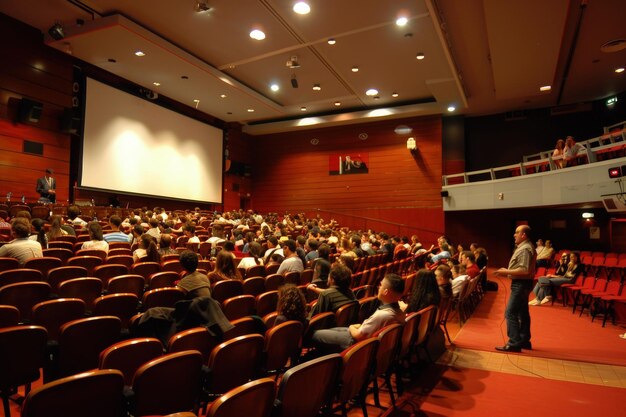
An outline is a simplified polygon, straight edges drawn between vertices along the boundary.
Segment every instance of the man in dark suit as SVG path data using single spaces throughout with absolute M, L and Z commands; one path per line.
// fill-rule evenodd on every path
M 53 171 L 52 169 L 48 168 L 44 177 L 39 178 L 37 181 L 36 191 L 40 194 L 41 200 L 46 201 L 53 203 L 56 201 L 56 180 L 52 177 Z

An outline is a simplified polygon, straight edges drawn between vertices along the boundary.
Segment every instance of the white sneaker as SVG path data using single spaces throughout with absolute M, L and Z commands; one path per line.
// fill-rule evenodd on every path
M 532 300 L 528 303 L 528 305 L 533 306 L 535 306 L 539 304 L 539 302 L 536 298 Z
M 545 297 L 541 300 L 540 305 L 543 305 L 548 303 L 552 301 L 552 297 L 551 296 L 547 296 Z

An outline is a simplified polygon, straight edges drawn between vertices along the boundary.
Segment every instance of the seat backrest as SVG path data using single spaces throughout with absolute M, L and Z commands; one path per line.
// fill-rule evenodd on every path
M 76 278 L 87 277 L 88 275 L 88 270 L 81 266 L 62 266 L 57 268 L 51 269 L 48 273 L 48 281 L 52 288 L 52 292 L 56 292 L 60 283 L 67 280 Z
M 95 256 L 75 256 L 67 260 L 67 265 L 70 266 L 76 265 L 77 266 L 81 266 L 85 267 L 88 271 L 88 275 L 91 276 L 95 267 L 103 264 L 104 258 L 99 257 Z
M 0 305 L 0 328 L 16 326 L 19 324 L 20 315 L 19 311 L 16 307 L 8 305 Z
M 19 261 L 15 258 L 9 257 L 0 257 L 0 272 L 3 271 L 7 270 L 16 269 L 20 267 Z
M 264 378 L 249 382 L 239 387 L 232 389 L 213 402 L 207 412 L 206 417 L 230 417 L 234 416 L 257 417 L 265 417 L 269 416 L 273 404 L 276 387 L 275 382 L 270 378 Z
M 77 256 L 95 256 L 101 258 L 104 262 L 104 260 L 107 256 L 107 251 L 96 249 L 80 249 L 75 252 L 76 257 Z
M 299 284 L 302 285 L 308 284 L 312 282 L 312 279 L 314 274 L 314 270 L 310 268 L 308 268 L 303 270 L 300 274 L 300 279 Z
M 106 288 L 109 294 L 122 293 L 130 293 L 134 294 L 138 297 L 141 297 L 143 295 L 145 283 L 144 279 L 141 275 L 133 274 L 127 274 L 114 277 L 109 280 Z
M 48 300 L 51 289 L 49 284 L 45 282 L 36 281 L 30 281 L 26 282 L 22 282 L 6 285 L 0 288 L 0 304 L 14 306 L 20 311 L 20 317 L 23 322 L 29 322 L 31 318 L 33 306 L 41 302 Z
M 184 269 L 182 265 L 179 260 L 173 260 L 169 261 L 166 261 L 162 263 L 161 268 L 162 271 L 172 271 L 177 272 L 179 273 L 184 271 Z
M 279 287 L 283 285 L 285 281 L 284 276 L 279 274 L 273 273 L 270 274 L 268 273 L 265 278 L 265 287 L 267 291 L 279 290 L 278 289 Z
M 223 338 L 224 341 L 230 340 L 235 338 L 241 336 L 252 334 L 261 334 L 258 319 L 253 317 L 248 316 L 237 319 L 230 322 L 234 327 L 224 333 Z
M 335 318 L 335 314 L 332 312 L 325 312 L 314 315 L 310 320 L 304 334 L 303 339 L 303 344 L 306 346 L 310 346 L 311 338 L 315 331 L 322 329 L 326 329 L 331 328 L 336 326 Z
M 153 307 L 168 307 L 173 308 L 175 303 L 185 298 L 185 294 L 183 290 L 175 287 L 169 287 L 167 288 L 159 288 L 145 292 L 143 296 L 142 305 L 143 309 L 146 310 Z
M 290 358 L 293 364 L 299 355 L 301 348 L 301 340 L 303 332 L 303 324 L 298 321 L 288 321 L 270 328 L 265 334 L 265 345 L 264 349 L 265 355 L 265 362 L 264 367 L 267 372 L 278 371 L 285 367 Z
M 169 339 L 167 349 L 168 353 L 173 353 L 188 350 L 195 350 L 200 352 L 202 356 L 204 364 L 208 363 L 208 361 L 211 351 L 219 344 L 219 340 L 215 337 L 211 335 L 206 327 L 196 327 L 176 333 Z
M 358 301 L 354 301 L 345 304 L 338 308 L 335 313 L 336 319 L 336 323 L 337 327 L 347 327 L 352 324 L 359 322 L 359 313 L 360 305 Z
M 355 397 L 369 381 L 369 377 L 372 371 L 379 343 L 378 339 L 372 337 L 359 342 L 351 346 L 342 352 L 343 364 L 340 379 L 340 386 L 338 394 L 338 400 L 344 403 Z
M 95 417 L 119 417 L 123 411 L 123 376 L 119 371 L 111 369 L 97 370 L 71 376 L 48 383 L 31 391 L 24 402 L 21 416 L 36 417 L 54 414 L 49 410 L 62 410 L 61 414 L 65 417 L 81 417 L 87 415 Z
M 112 345 L 102 351 L 99 356 L 99 369 L 115 369 L 120 371 L 124 377 L 124 384 L 130 387 L 135 372 L 143 365 L 159 357 L 163 354 L 163 347 L 160 341 L 155 338 L 136 338 L 119 342 Z
M 437 310 L 437 306 L 431 305 L 417 312 L 421 316 L 418 328 L 418 334 L 415 343 L 416 346 L 420 346 L 426 343 L 433 329 L 436 320 Z
M 147 282 L 148 289 L 153 290 L 151 289 L 170 287 L 174 287 L 176 281 L 180 280 L 179 274 L 173 271 L 164 271 L 151 274 L 148 279 Z
M 75 255 L 72 250 L 65 248 L 49 248 L 47 249 L 43 249 L 43 255 L 46 257 L 54 257 L 60 259 L 62 262 L 62 264 L 66 264 L 67 260 Z
M 31 269 L 35 269 L 41 272 L 44 277 L 48 276 L 48 271 L 54 268 L 61 267 L 63 263 L 60 258 L 51 257 L 43 256 L 45 257 L 33 258 L 28 260 L 24 263 L 23 268 Z
M 196 351 L 184 351 L 164 355 L 141 366 L 135 373 L 132 384 L 134 395 L 131 412 L 134 416 L 155 415 L 161 415 L 194 409 L 200 390 L 202 355 Z
M 284 282 L 296 285 L 299 285 L 300 277 L 300 272 L 298 271 L 290 271 L 292 272 L 287 272 L 284 276 Z
M 405 320 L 405 324 L 403 329 L 400 348 L 400 357 L 403 358 L 408 354 L 418 335 L 418 329 L 421 317 L 421 316 L 418 312 L 414 312 L 407 315 Z
M 274 311 L 276 311 L 277 307 L 278 299 L 278 291 L 274 290 L 264 292 L 256 297 L 256 307 L 257 315 L 261 316 L 261 317 Z
M 77 278 L 65 281 L 60 284 L 57 291 L 60 296 L 66 298 L 81 298 L 85 303 L 87 312 L 93 310 L 93 304 L 96 298 L 97 298 L 101 295 L 103 287 L 101 279 L 88 277 L 86 278 Z
M 117 264 L 103 264 L 95 267 L 93 271 L 93 276 L 101 279 L 103 283 L 103 287 L 107 287 L 108 282 L 111 278 L 128 274 L 128 269 L 125 265 Z
M 93 314 L 96 316 L 108 315 L 117 317 L 121 320 L 122 328 L 127 330 L 130 318 L 134 316 L 137 312 L 138 304 L 139 299 L 138 299 L 137 295 L 130 293 L 116 293 L 114 294 L 110 294 L 97 298 L 94 302 Z
M 253 315 L 255 312 L 255 297 L 251 295 L 240 295 L 238 296 L 232 297 L 225 300 L 222 304 L 222 309 L 225 316 L 230 320 L 235 320 L 247 316 Z
M 216 283 L 212 286 L 211 291 L 211 296 L 216 300 L 221 303 L 225 301 L 226 299 L 243 294 L 243 282 L 238 280 L 224 280 Z
M 60 298 L 46 301 L 36 304 L 33 308 L 32 319 L 32 323 L 46 328 L 49 341 L 57 341 L 59 336 L 61 326 L 68 322 L 85 317 L 85 303 L 81 299 L 75 298 Z
M 121 322 L 119 318 L 112 316 L 99 316 L 71 321 L 61 326 L 59 340 L 59 376 L 66 376 L 90 370 L 98 367 L 99 354 L 103 350 L 119 340 L 121 329 Z
M 130 255 L 126 254 L 121 254 L 113 255 L 109 254 L 105 260 L 105 264 L 108 265 L 114 264 L 117 265 L 122 265 L 126 266 L 128 272 L 130 270 L 134 262 L 134 258 Z
M 377 351 L 375 365 L 374 376 L 377 377 L 391 370 L 398 355 L 402 333 L 402 324 L 396 323 L 387 326 L 376 332 L 373 336 L 379 339 L 379 345 Z
M 359 306 L 358 323 L 362 323 L 366 319 L 370 317 L 376 310 L 380 304 L 380 302 L 376 296 L 369 297 L 363 298 L 359 300 Z
M 251 335 L 240 336 L 222 343 L 213 349 L 208 362 L 208 366 L 211 370 L 208 378 L 207 387 L 208 392 L 214 394 L 222 394 L 254 378 L 259 373 L 264 342 L 264 337 L 258 334 L 249 334 Z
M 257 296 L 265 292 L 265 278 L 260 276 L 252 276 L 243 281 L 243 293 L 252 295 Z
M 338 354 L 330 354 L 298 365 L 287 370 L 281 379 L 275 404 L 274 417 L 289 417 L 293 416 L 304 417 L 316 417 L 323 406 L 330 403 L 336 390 L 342 365 L 342 357 Z
M 36 281 L 44 281 L 45 276 L 39 270 L 33 269 L 20 268 L 18 269 L 13 269 L 0 272 L 0 287 L 11 284 L 23 282 Z
M 247 269 L 245 275 L 247 277 L 265 277 L 266 273 L 264 265 L 255 265 L 248 268 Z
M 137 274 L 143 276 L 146 281 L 148 281 L 149 276 L 157 272 L 161 272 L 161 265 L 157 262 L 141 262 L 133 264 L 131 268 L 131 274 Z
M 0 329 L 0 379 L 0 391 L 3 392 L 8 389 L 14 387 L 27 384 L 38 380 L 40 376 L 40 369 L 44 364 L 47 335 L 45 328 L 38 326 L 13 326 Z

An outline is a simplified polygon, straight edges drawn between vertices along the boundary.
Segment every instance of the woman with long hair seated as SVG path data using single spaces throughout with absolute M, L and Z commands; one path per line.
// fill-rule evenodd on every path
M 223 250 L 218 253 L 215 261 L 215 265 L 213 271 L 208 274 L 209 279 L 212 284 L 219 281 L 223 280 L 234 279 L 242 281 L 243 279 L 241 275 L 235 264 L 234 258 L 230 252 Z
M 96 221 L 91 221 L 88 225 L 88 232 L 91 240 L 87 241 L 82 244 L 81 249 L 87 249 L 100 250 L 104 251 L 108 253 L 109 247 L 108 243 L 104 240 L 103 235 L 103 231 L 101 225 Z
M 287 321 L 293 320 L 298 321 L 306 325 L 307 323 L 307 319 L 306 310 L 307 306 L 305 298 L 301 291 L 294 284 L 285 284 L 279 288 L 278 292 L 277 315 L 274 325 L 277 325 Z
M 422 269 L 418 271 L 408 303 L 400 302 L 400 308 L 407 313 L 416 312 L 431 305 L 439 306 L 441 296 L 435 272 L 427 269 Z
M 567 254 L 562 255 L 557 269 L 555 274 L 539 278 L 537 283 L 533 290 L 535 294 L 536 298 L 529 302 L 529 305 L 542 305 L 552 301 L 552 288 L 567 283 L 574 282 L 579 275 L 583 272 L 583 266 L 580 262 L 580 256 L 578 252 L 571 252 L 568 259 Z
M 50 217 L 50 228 L 47 234 L 47 238 L 48 242 L 50 242 L 57 238 L 61 236 L 67 236 L 68 234 L 62 227 L 62 217 L 58 215 L 54 215 Z
M 262 248 L 260 244 L 256 242 L 251 242 L 248 247 L 248 256 L 243 258 L 239 263 L 238 268 L 244 268 L 246 269 L 252 267 L 252 266 L 263 265 L 263 259 L 260 257 L 261 255 Z
M 37 241 L 41 244 L 43 250 L 48 248 L 48 241 L 47 236 L 45 230 L 45 220 L 38 218 L 34 218 L 31 222 L 33 228 L 35 233 L 30 235 L 29 239 Z
M 142 234 L 139 238 L 139 247 L 133 252 L 133 256 L 134 262 L 161 262 L 161 257 L 154 237 L 150 235 L 146 234 Z

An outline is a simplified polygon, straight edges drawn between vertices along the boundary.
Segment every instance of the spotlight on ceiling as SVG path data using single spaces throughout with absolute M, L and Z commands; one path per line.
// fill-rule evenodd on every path
M 295 56 L 291 56 L 289 60 L 286 62 L 286 66 L 291 69 L 299 68 L 300 66 L 297 55 L 293 55 Z
M 298 83 L 295 73 L 292 77 L 291 82 L 292 87 L 294 88 L 298 88 Z
M 206 12 L 212 9 L 211 8 L 207 3 L 206 0 L 200 0 L 198 1 L 197 1 L 195 6 L 194 8 L 195 12 L 199 13 Z
M 55 40 L 60 40 L 64 38 L 65 36 L 64 30 L 62 25 L 58 22 L 57 21 L 54 25 L 49 28 L 48 32 L 51 37 Z

